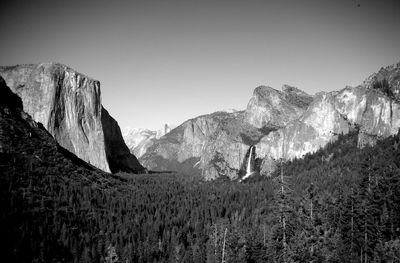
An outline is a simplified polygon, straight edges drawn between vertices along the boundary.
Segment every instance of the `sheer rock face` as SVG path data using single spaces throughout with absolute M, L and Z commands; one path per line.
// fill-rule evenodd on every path
M 87 162 L 107 172 L 115 172 L 119 170 L 128 170 L 135 171 L 143 169 L 138 162 L 127 162 L 128 167 L 110 167 L 115 157 L 108 141 L 120 141 L 124 144 L 118 125 L 109 115 L 104 113 L 101 103 L 100 83 L 61 64 L 51 63 L 43 63 L 35 65 L 21 65 L 9 67 L 0 67 L 0 74 L 5 80 L 8 86 L 22 98 L 24 109 L 34 120 L 43 124 L 46 129 L 50 132 L 60 145 Z M 110 126 L 115 129 L 110 131 L 104 123 L 114 123 Z M 128 158 L 137 159 L 133 156 Z
M 237 179 L 244 159 L 250 145 L 266 134 L 262 131 L 244 122 L 244 111 L 240 112 L 217 112 L 192 119 L 185 122 L 155 142 L 140 159 L 143 164 L 150 169 L 157 170 L 177 170 L 201 174 L 207 179 L 214 179 L 220 176 L 226 176 L 232 179 Z
M 105 149 L 106 155 L 111 172 L 116 172 L 120 171 L 125 172 L 144 172 L 144 168 L 140 164 L 136 157 L 130 153 L 129 149 L 126 145 L 123 139 L 120 128 L 116 120 L 110 116 L 108 112 L 102 106 L 101 117 L 102 128 L 103 126 Z
M 198 117 L 187 121 L 154 143 L 140 159 L 143 164 L 150 169 L 157 170 L 183 170 L 200 173 L 207 179 L 213 179 L 223 176 L 233 179 L 237 179 L 245 173 L 243 163 L 250 146 L 255 144 L 265 135 L 292 120 L 298 118 L 304 112 L 306 107 L 310 104 L 312 97 L 294 87 L 284 86 L 282 92 L 268 87 L 257 87 L 246 111 L 218 112 Z
M 381 70 L 367 79 L 363 84 L 357 87 L 347 87 L 339 91 L 318 93 L 313 97 L 293 87 L 286 86 L 280 91 L 264 86 L 256 88 L 245 112 L 227 113 L 215 113 L 203 116 L 187 121 L 155 143 L 141 160 L 151 167 L 167 168 L 172 162 L 177 168 L 191 158 L 198 160 L 196 166 L 205 178 L 212 179 L 222 176 L 226 176 L 232 179 L 240 177 L 250 146 L 255 145 L 257 160 L 261 160 L 261 174 L 270 174 L 274 169 L 279 159 L 287 160 L 302 157 L 306 154 L 314 152 L 337 138 L 340 133 L 347 133 L 353 129 L 359 129 L 358 145 L 372 144 L 377 140 L 397 133 L 400 127 L 400 107 L 398 96 L 400 72 L 398 64 Z M 386 79 L 388 83 L 387 87 L 374 84 Z
M 267 126 L 284 127 L 291 121 L 299 118 L 304 112 L 312 101 L 312 97 L 304 92 L 294 87 L 284 85 L 281 92 L 270 87 L 264 86 L 257 87 L 254 91 L 253 95 L 247 106 L 246 113 L 246 121 L 256 127 L 261 128 Z
M 156 141 L 155 141 L 153 145 L 148 148 L 146 153 L 140 158 L 141 162 L 147 167 L 152 170 L 173 170 L 177 169 L 181 171 L 181 167 L 186 160 L 193 158 L 197 161 L 201 156 L 204 145 L 208 137 L 209 137 L 215 132 L 218 127 L 218 122 L 207 116 L 202 116 L 187 121 L 182 124 Z
M 297 120 L 293 121 L 283 128 L 271 133 L 260 140 L 257 146 L 258 150 L 257 155 L 264 160 L 262 167 L 262 172 L 267 173 L 272 170 L 273 162 L 272 160 L 300 158 L 306 154 L 314 152 L 324 146 L 329 142 L 335 140 L 340 133 L 347 133 L 352 129 L 356 127 L 360 128 L 359 142 L 359 146 L 363 146 L 367 143 L 373 143 L 379 138 L 384 138 L 397 133 L 400 126 L 400 105 L 394 102 L 395 101 L 379 91 L 365 88 L 360 86 L 354 88 L 348 87 L 338 92 L 323 93 L 317 94 L 314 100 L 304 114 Z

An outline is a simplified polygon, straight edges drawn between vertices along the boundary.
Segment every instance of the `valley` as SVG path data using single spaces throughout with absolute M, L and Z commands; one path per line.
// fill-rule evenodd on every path
M 121 171 L 111 174 L 79 158 L 56 133 L 24 112 L 26 99 L 21 98 L 2 80 L 0 84 L 0 107 L 1 221 L 0 228 L 3 256 L 11 262 L 291 262 L 351 262 L 364 258 L 394 262 L 399 255 L 400 197 L 400 139 L 397 127 L 397 97 L 392 93 L 390 98 L 379 90 L 348 89 L 332 94 L 315 95 L 312 103 L 307 95 L 308 109 L 282 123 L 257 128 L 244 120 L 249 117 L 247 111 L 219 112 L 192 119 L 154 140 L 148 151 L 140 159 L 145 167 L 155 161 L 160 171 L 150 168 L 148 174 L 138 175 Z M 305 123 L 310 123 L 309 127 L 319 127 L 318 132 L 326 131 L 314 148 L 290 156 L 281 152 L 273 152 L 273 142 L 265 150 L 263 142 L 275 137 L 289 138 L 287 133 L 301 136 Z M 281 158 L 275 162 L 267 177 L 264 172 L 265 160 L 259 157 L 267 153 L 274 153 Z M 325 109 L 324 114 L 335 116 L 332 128 L 330 118 L 324 119 L 322 127 L 308 122 L 321 112 L 316 109 Z M 210 160 L 217 172 L 212 181 L 204 175 L 204 160 Z M 349 91 L 365 93 L 366 103 L 349 103 Z M 104 125 L 104 136 L 121 133 L 117 122 Z M 120 141 L 113 141 L 114 153 L 128 147 Z M 125 162 L 108 162 L 110 168 L 124 167 Z M 227 160 L 237 164 L 236 169 L 226 166 Z M 165 155 L 161 159 L 153 158 L 151 152 Z M 226 159 L 226 153 L 233 149 L 232 154 L 231 159 Z M 255 93 L 267 91 L 271 88 L 260 88 Z M 390 114 L 385 113 L 388 100 Z M 288 144 L 287 149 L 293 150 L 295 146 Z M 102 113 L 111 118 L 103 108 Z
M 75 1 L 38 0 L 34 1 L 1 1 L 0 17 L 0 262 L 17 263 L 400 263 L 400 33 L 400 1 L 347 0 L 329 1 L 299 0 L 278 1 L 268 0 L 235 1 L 229 0 L 142 1 L 132 0 L 103 1 L 95 0 Z

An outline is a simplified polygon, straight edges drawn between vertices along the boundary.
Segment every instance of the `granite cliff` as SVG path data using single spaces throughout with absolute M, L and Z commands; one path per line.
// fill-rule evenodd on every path
M 341 90 L 327 93 L 323 92 L 317 94 L 308 108 L 300 118 L 289 123 L 283 128 L 273 132 L 262 138 L 257 145 L 257 157 L 263 160 L 261 167 L 261 172 L 267 174 L 273 169 L 276 162 L 281 159 L 285 160 L 302 157 L 308 153 L 313 153 L 331 141 L 335 141 L 339 133 L 347 134 L 352 129 L 359 129 L 358 146 L 362 147 L 368 144 L 373 144 L 378 140 L 396 134 L 400 127 L 400 106 L 398 98 L 400 71 L 400 63 L 385 68 L 367 78 L 362 85 L 355 87 L 347 87 Z
M 296 88 L 284 85 L 281 91 L 265 86 L 257 87 L 245 110 L 231 113 L 219 112 L 198 117 L 187 121 L 154 143 L 140 159 L 147 166 L 152 169 L 189 171 L 201 174 L 207 179 L 212 179 L 222 176 L 226 176 L 233 180 L 243 177 L 246 163 L 248 159 L 250 146 L 254 145 L 255 156 L 253 161 L 260 172 L 265 175 L 273 171 L 278 161 L 304 157 L 305 154 L 314 152 L 337 138 L 340 133 L 345 134 L 352 130 L 358 130 L 358 146 L 362 147 L 368 144 L 373 144 L 378 140 L 397 133 L 400 127 L 400 63 L 381 69 L 369 77 L 360 85 L 356 87 L 347 87 L 339 91 L 317 93 L 313 97 Z
M 149 169 L 162 170 L 176 170 L 199 173 L 207 179 L 214 179 L 220 176 L 226 176 L 231 179 L 237 179 L 245 173 L 244 161 L 249 154 L 249 147 L 257 143 L 263 136 L 296 118 L 304 111 L 312 99 L 309 95 L 293 87 L 284 86 L 281 92 L 269 87 L 259 86 L 255 91 L 245 111 L 217 112 L 192 119 L 185 122 L 155 142 L 139 160 Z
M 200 174 L 208 180 L 223 176 L 233 179 L 240 179 L 246 174 L 246 163 L 251 163 L 255 171 L 267 175 L 273 170 L 278 161 L 304 157 L 305 154 L 314 152 L 337 138 L 339 134 L 358 130 L 358 147 L 374 143 L 378 140 L 397 133 L 400 127 L 400 63 L 383 68 L 366 79 L 361 85 L 332 92 L 322 92 L 312 96 L 294 87 L 284 85 L 281 91 L 265 86 L 256 87 L 245 111 L 222 111 L 197 117 L 189 120 L 162 136 L 156 132 L 141 130 L 137 133 L 132 132 L 124 137 L 129 146 L 125 144 L 118 124 L 101 105 L 100 83 L 61 64 L 45 63 L 36 65 L 22 65 L 11 67 L 0 67 L 0 74 L 15 93 L 22 98 L 24 109 L 46 128 L 63 147 L 89 163 L 105 171 L 141 172 L 145 170 L 131 152 L 137 153 L 141 161 L 148 169 L 176 171 Z
M 259 128 L 270 126 L 281 127 L 285 126 L 291 121 L 299 118 L 305 111 L 312 100 L 312 96 L 294 87 L 284 85 L 280 91 L 267 86 L 260 86 L 255 89 L 252 97 L 248 103 L 245 116 L 246 116 L 245 120 L 252 125 Z
M 0 67 L 0 74 L 12 91 L 22 98 L 24 109 L 36 122 L 40 122 L 55 139 L 63 147 L 85 161 L 107 172 L 116 172 L 120 171 L 133 172 L 140 172 L 144 169 L 130 152 L 124 143 L 118 124 L 102 106 L 101 101 L 100 83 L 99 82 L 64 65 L 56 63 L 43 63 L 39 64 L 20 65 L 8 67 Z

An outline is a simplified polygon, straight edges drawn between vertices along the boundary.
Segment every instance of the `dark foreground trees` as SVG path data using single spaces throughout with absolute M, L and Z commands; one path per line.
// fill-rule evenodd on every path
M 205 182 L 195 177 L 175 174 L 161 175 L 134 175 L 122 174 L 117 177 L 89 172 L 70 163 L 53 153 L 51 148 L 38 151 L 34 145 L 24 145 L 26 154 L 0 154 L 1 167 L 0 182 L 0 236 L 2 256 L 13 262 L 359 262 L 398 262 L 400 247 L 400 154 L 398 147 L 398 136 L 380 142 L 374 147 L 367 147 L 361 150 L 356 148 L 356 133 L 339 137 L 337 142 L 314 154 L 282 165 L 283 178 L 279 168 L 273 177 L 256 179 L 242 184 L 225 181 Z

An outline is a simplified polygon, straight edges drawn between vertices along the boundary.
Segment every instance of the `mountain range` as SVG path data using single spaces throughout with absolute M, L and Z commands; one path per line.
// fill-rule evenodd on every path
M 360 255 L 377 262 L 395 262 L 399 255 L 399 173 L 400 161 L 399 134 L 376 142 L 376 146 L 360 148 L 360 125 L 346 135 L 338 135 L 337 140 L 304 158 L 282 163 L 271 177 L 251 176 L 241 184 L 220 178 L 210 182 L 193 175 L 188 176 L 183 173 L 134 175 L 126 173 L 110 174 L 102 171 L 82 160 L 59 144 L 41 122 L 36 122 L 24 110 L 23 100 L 9 89 L 0 76 L 0 205 L 2 258 L 9 262 L 169 262 L 221 262 L 226 252 L 228 262 L 275 262 L 287 253 L 290 262 L 358 262 Z M 246 162 L 246 177 L 250 172 L 255 152 L 252 146 Z M 246 118 L 240 111 L 222 127 L 227 128 L 239 118 Z M 227 119 L 225 111 L 206 116 L 215 120 Z M 287 233 L 287 252 L 282 245 L 282 231 Z M 282 228 L 282 215 L 288 220 Z M 256 129 L 261 135 L 269 131 Z M 158 140 L 164 140 L 173 130 Z
M 303 157 L 306 153 L 312 153 L 338 138 L 339 134 L 346 134 L 355 129 L 359 130 L 358 146 L 373 145 L 378 140 L 397 133 L 400 127 L 400 63 L 382 68 L 356 87 L 346 87 L 339 91 L 325 92 L 310 95 L 295 87 L 284 85 L 280 91 L 268 86 L 260 86 L 255 89 L 245 110 L 237 111 L 221 111 L 197 117 L 186 121 L 172 130 L 167 125 L 159 132 L 144 129 L 126 130 L 122 133 L 118 124 L 101 104 L 100 82 L 57 62 L 34 64 L 0 67 L 0 75 L 11 89 L 22 99 L 24 110 L 37 122 L 42 123 L 44 127 L 62 147 L 92 165 L 106 172 L 126 172 L 143 173 L 148 170 L 157 171 L 176 171 L 193 174 L 198 174 L 208 180 L 224 177 L 234 180 L 242 178 L 246 174 L 247 163 L 254 163 L 255 172 L 268 176 L 279 162 Z M 256 154 L 249 154 L 251 146 Z M 255 159 L 248 162 L 248 158 Z
M 378 139 L 385 138 L 396 133 L 400 127 L 400 62 L 381 69 L 367 78 L 364 82 L 355 87 L 348 86 L 341 90 L 329 92 L 321 92 L 312 96 L 294 87 L 284 85 L 280 91 L 267 86 L 261 86 L 256 88 L 245 110 L 232 113 L 218 112 L 194 118 L 185 122 L 155 142 L 139 159 L 142 164 L 150 169 L 190 171 L 200 173 L 207 179 L 214 179 L 225 175 L 231 179 L 238 179 L 244 175 L 246 161 L 249 155 L 249 148 L 254 145 L 256 150 L 255 162 L 260 173 L 266 175 L 270 174 L 281 160 L 290 160 L 303 157 L 306 153 L 313 153 L 328 143 L 336 140 L 339 134 L 346 134 L 356 128 L 360 130 L 358 141 L 359 148 L 369 144 L 374 144 Z

